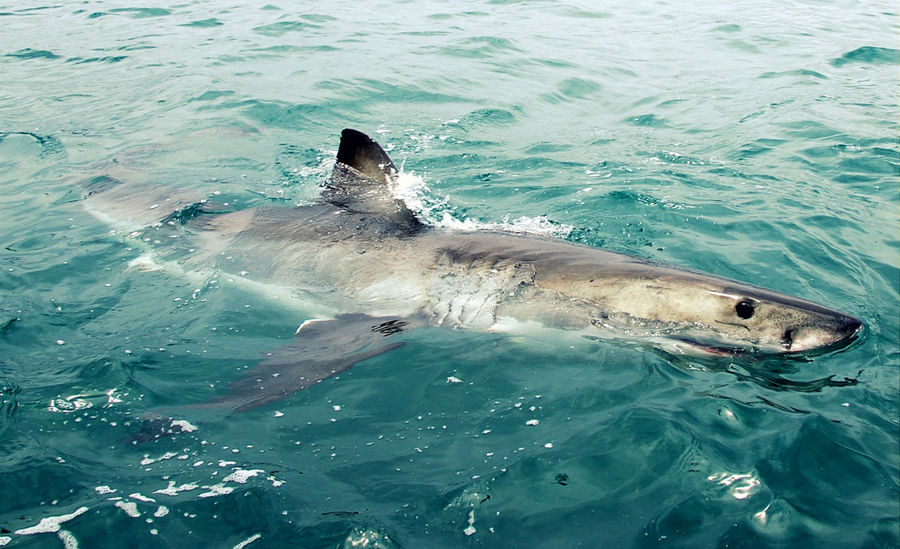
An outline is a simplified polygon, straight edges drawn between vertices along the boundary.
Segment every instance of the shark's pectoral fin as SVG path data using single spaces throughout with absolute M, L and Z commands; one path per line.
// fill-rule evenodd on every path
M 281 348 L 246 373 L 244 377 L 230 384 L 227 393 L 204 403 L 161 408 L 144 414 L 137 422 L 137 429 L 125 439 L 127 443 L 138 444 L 157 439 L 176 436 L 193 431 L 196 427 L 175 417 L 198 417 L 201 424 L 209 419 L 217 418 L 224 414 L 245 412 L 289 397 L 293 394 L 323 380 L 348 370 L 357 363 L 405 345 L 403 341 L 383 341 L 384 337 L 399 333 L 396 328 L 401 324 L 409 325 L 406 321 L 394 318 L 386 319 L 364 317 L 377 322 L 370 327 L 380 340 L 373 340 L 369 346 L 359 349 L 347 348 L 348 354 L 340 355 L 340 350 L 329 344 L 320 349 L 315 348 L 316 339 L 307 339 Z M 332 321 L 317 321 L 341 330 L 340 318 Z M 328 353 L 339 353 L 330 357 Z
M 346 314 L 331 320 L 306 321 L 298 330 L 293 343 L 273 352 L 263 361 L 247 372 L 244 377 L 230 384 L 227 393 L 198 407 L 205 408 L 220 408 L 235 412 L 244 412 L 287 397 L 316 383 L 350 369 L 357 363 L 397 348 L 405 343 L 392 337 L 407 330 L 425 325 L 426 321 L 420 318 L 378 317 L 356 314 Z
M 357 363 L 400 347 L 405 343 L 399 341 L 378 347 L 336 358 L 312 359 L 305 356 L 307 352 L 306 345 L 290 345 L 276 351 L 273 356 L 258 365 L 244 378 L 230 384 L 228 393 L 207 403 L 206 405 L 227 408 L 233 413 L 244 412 L 288 397 L 295 393 L 323 380 L 348 370 Z
M 378 233 L 398 235 L 413 234 L 425 227 L 402 200 L 395 198 L 391 191 L 400 173 L 380 145 L 363 133 L 352 129 L 344 129 L 332 175 L 322 194 L 323 200 L 348 211 L 366 214 L 367 229 Z

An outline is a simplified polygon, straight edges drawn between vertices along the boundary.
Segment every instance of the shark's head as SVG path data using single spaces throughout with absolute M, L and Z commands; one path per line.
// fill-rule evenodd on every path
M 664 339 L 682 349 L 709 354 L 775 353 L 780 354 L 809 355 L 844 347 L 858 338 L 863 328 L 862 322 L 856 318 L 812 302 L 756 287 L 704 274 L 647 264 L 636 263 L 629 266 L 638 268 L 619 276 L 609 274 L 569 288 L 591 304 L 593 327 Z
M 720 289 L 696 288 L 696 301 L 706 303 L 702 310 L 688 308 L 687 314 L 692 317 L 694 328 L 689 328 L 679 335 L 677 330 L 672 335 L 698 350 L 713 354 L 755 352 L 811 355 L 845 346 L 857 338 L 863 326 L 860 320 L 837 311 L 808 301 L 769 291 L 741 285 L 731 285 Z

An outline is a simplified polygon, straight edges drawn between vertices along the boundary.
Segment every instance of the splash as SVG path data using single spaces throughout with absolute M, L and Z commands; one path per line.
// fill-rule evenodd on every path
M 52 399 L 48 405 L 47 410 L 52 412 L 65 413 L 71 413 L 86 408 L 91 408 L 95 406 L 108 408 L 123 401 L 115 394 L 118 389 L 114 389 L 74 395 Z
M 467 218 L 460 220 L 445 211 L 440 221 L 435 224 L 436 226 L 453 230 L 470 232 L 479 231 L 494 231 L 542 236 L 550 236 L 565 238 L 575 228 L 569 225 L 559 224 L 552 221 L 546 216 L 539 216 L 535 217 L 521 216 L 510 222 L 508 214 L 503 217 L 499 223 L 483 222 Z
M 408 172 L 401 171 L 391 188 L 392 196 L 404 202 L 425 224 L 446 229 L 465 232 L 486 231 L 493 231 L 565 238 L 574 230 L 572 226 L 553 222 L 546 216 L 529 217 L 521 216 L 511 221 L 509 214 L 505 215 L 499 223 L 479 221 L 468 217 L 460 218 L 454 214 L 449 195 L 442 198 L 433 197 L 424 177 Z
M 417 213 L 419 218 L 427 224 L 434 225 L 436 216 L 449 208 L 449 197 L 438 199 L 433 198 L 432 194 L 423 177 L 410 172 L 401 171 L 391 186 L 390 190 L 392 195 L 406 204 L 409 209 Z

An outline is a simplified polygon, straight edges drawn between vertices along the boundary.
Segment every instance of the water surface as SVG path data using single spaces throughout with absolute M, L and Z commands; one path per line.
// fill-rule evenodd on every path
M 16 3 L 0 5 L 0 543 L 16 546 L 250 546 L 599 546 L 896 547 L 898 543 L 898 279 L 897 9 L 895 3 L 844 1 L 666 3 L 642 0 L 624 5 L 535 1 L 510 1 L 232 4 Z M 420 204 L 424 219 L 548 229 L 574 241 L 735 278 L 829 305 L 865 320 L 868 333 L 851 349 L 806 361 L 769 360 L 758 363 L 676 361 L 642 346 L 600 341 L 544 343 L 477 332 L 429 328 L 409 334 L 407 345 L 279 403 L 234 417 L 183 416 L 196 431 L 131 445 L 145 411 L 210 400 L 264 353 L 289 342 L 303 312 L 230 283 L 214 273 L 201 281 L 128 267 L 144 250 L 138 241 L 88 215 L 81 206 L 85 181 L 105 175 L 136 185 L 166 184 L 217 192 L 236 207 L 310 203 L 327 175 L 344 126 L 376 135 L 398 163 L 428 184 Z

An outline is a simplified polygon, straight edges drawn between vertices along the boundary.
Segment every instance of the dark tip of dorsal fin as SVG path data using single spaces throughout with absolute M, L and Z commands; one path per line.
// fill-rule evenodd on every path
M 393 163 L 381 146 L 365 134 L 356 130 L 347 128 L 342 131 L 339 149 L 337 155 L 337 161 L 355 170 L 367 178 L 380 183 L 392 180 L 396 177 L 398 171 Z

